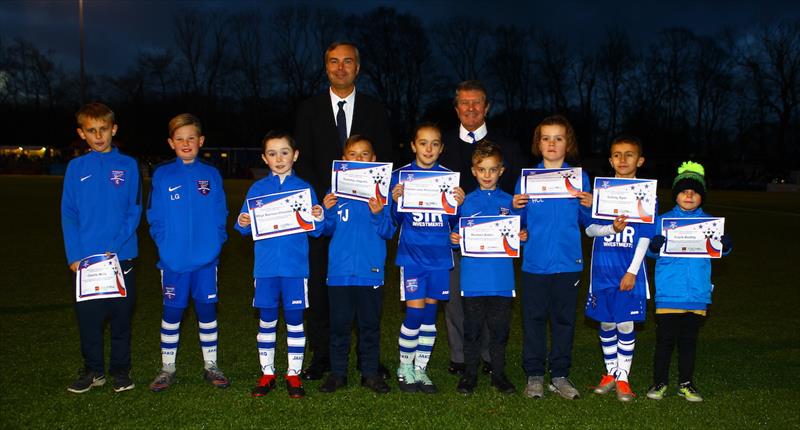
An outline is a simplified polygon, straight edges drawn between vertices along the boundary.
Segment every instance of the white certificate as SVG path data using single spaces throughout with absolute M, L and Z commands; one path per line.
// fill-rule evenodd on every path
M 665 242 L 660 252 L 660 256 L 667 257 L 700 258 L 720 258 L 722 254 L 722 247 L 721 238 L 724 233 L 725 218 L 709 217 L 699 217 L 695 218 L 662 218 L 662 234 L 665 238 Z
M 417 212 L 442 213 L 451 215 L 455 214 L 458 205 L 453 195 L 453 189 L 459 186 L 460 173 L 443 171 L 400 171 L 398 181 L 404 185 L 403 194 L 398 200 L 398 212 Z
M 520 228 L 520 216 L 489 216 L 461 217 L 459 221 L 459 228 L 461 253 L 463 256 L 484 258 L 493 257 L 515 258 L 519 256 L 520 242 L 519 236 Z
M 111 298 L 126 297 L 127 295 L 123 273 L 118 258 L 116 254 L 97 254 L 85 258 L 80 261 L 78 270 L 76 274 L 76 301 L 80 302 L 90 300 Z
M 369 202 L 370 198 L 375 198 L 384 205 L 388 203 L 389 181 L 392 170 L 392 163 L 364 162 L 335 160 L 332 165 L 331 180 L 333 195 Z
M 315 229 L 315 222 L 311 213 L 312 204 L 310 190 L 306 189 L 276 193 L 247 199 L 248 208 L 251 219 L 251 228 L 253 240 L 257 240 L 311 231 Z
M 612 220 L 622 215 L 627 216 L 627 222 L 654 224 L 657 181 L 648 179 L 599 177 L 594 179 L 592 214 L 593 218 Z
M 574 198 L 577 194 L 583 190 L 582 175 L 582 169 L 578 167 L 577 168 L 533 169 L 522 169 L 521 176 L 521 194 L 526 194 L 533 198 Z

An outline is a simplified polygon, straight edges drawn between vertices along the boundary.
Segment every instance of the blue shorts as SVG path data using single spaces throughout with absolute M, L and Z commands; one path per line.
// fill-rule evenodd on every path
M 401 301 L 415 300 L 429 298 L 439 300 L 449 300 L 450 269 L 434 270 L 429 270 L 404 266 L 400 266 L 401 286 Z
M 308 297 L 307 278 L 283 277 L 269 277 L 267 278 L 256 278 L 254 282 L 255 290 L 255 294 L 253 302 L 253 307 L 267 309 L 278 308 L 282 301 L 283 309 L 294 310 L 308 308 Z
M 646 298 L 636 295 L 631 291 L 622 291 L 617 288 L 611 288 L 600 291 L 588 293 L 585 311 L 586 316 L 594 320 L 601 322 L 609 322 L 644 321 L 646 316 Z
M 167 306 L 184 309 L 188 306 L 190 296 L 195 303 L 215 303 L 218 301 L 217 296 L 217 266 L 212 264 L 191 272 L 180 273 L 163 270 L 161 272 L 161 278 L 163 302 L 164 306 Z

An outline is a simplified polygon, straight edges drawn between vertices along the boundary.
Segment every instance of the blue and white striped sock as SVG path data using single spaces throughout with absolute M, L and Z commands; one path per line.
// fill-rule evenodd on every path
M 302 370 L 306 340 L 304 332 L 303 317 L 303 309 L 288 310 L 284 309 L 284 317 L 286 322 L 287 332 L 288 365 L 287 371 L 287 375 L 299 375 Z
M 634 328 L 634 324 L 631 320 L 627 322 L 619 323 L 617 326 L 618 335 L 619 337 L 617 351 L 618 351 L 617 355 L 618 367 L 616 376 L 618 380 L 627 382 L 631 369 L 635 346 L 636 336 Z
M 276 332 L 278 313 L 276 308 L 265 309 L 267 308 L 260 308 L 260 312 L 259 331 L 257 337 L 257 341 L 259 356 L 259 360 L 263 375 L 274 375 L 274 360 L 275 352 Z
M 419 332 L 419 341 L 415 357 L 415 366 L 420 369 L 426 370 L 436 339 L 436 328 L 435 323 L 436 319 L 437 307 L 437 303 L 426 303 L 421 326 Z
M 607 371 L 606 373 L 610 375 L 614 375 L 616 371 L 618 363 L 617 360 L 617 347 L 618 343 L 617 332 L 617 325 L 612 322 L 600 322 L 599 336 L 605 364 Z
M 217 360 L 218 336 L 218 326 L 216 316 L 216 303 L 195 303 L 195 310 L 197 314 L 199 329 L 199 336 L 205 368 L 206 369 L 216 366 Z
M 408 307 L 407 306 L 405 318 L 400 330 L 399 341 L 400 364 L 413 364 L 418 346 L 418 342 L 420 327 L 425 309 Z
M 179 341 L 180 324 L 183 316 L 184 309 L 168 306 L 164 306 L 163 310 L 160 333 L 162 364 L 162 370 L 173 374 L 176 370 L 176 358 Z

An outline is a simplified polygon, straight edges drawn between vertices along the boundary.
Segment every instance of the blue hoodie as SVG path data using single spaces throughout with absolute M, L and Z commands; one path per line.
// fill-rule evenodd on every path
M 299 233 L 254 241 L 255 254 L 254 269 L 254 278 L 279 277 L 290 277 L 305 278 L 309 277 L 308 252 L 308 239 L 306 234 Z M 311 194 L 312 205 L 317 205 L 317 199 L 313 189 L 309 184 L 292 173 L 284 178 L 284 182 L 280 183 L 280 178 L 271 172 L 268 176 L 259 180 L 252 185 L 248 191 L 240 213 L 248 213 L 247 200 L 255 197 L 282 192 L 309 189 Z M 251 235 L 251 225 L 244 227 L 239 226 L 238 221 L 234 221 L 234 228 L 244 235 Z M 319 237 L 322 232 L 322 226 L 317 223 L 315 230 L 307 232 L 313 237 Z
M 647 256 L 656 259 L 655 274 L 655 300 L 657 309 L 706 310 L 711 301 L 711 295 L 713 288 L 711 281 L 711 263 L 710 258 L 696 258 L 662 257 L 649 251 Z M 699 207 L 691 211 L 686 211 L 675 205 L 673 209 L 657 217 L 655 224 L 656 229 L 660 232 L 663 218 L 678 218 L 711 217 Z M 727 255 L 731 250 L 723 251 L 723 255 Z
M 227 206 L 221 177 L 215 166 L 198 159 L 186 165 L 181 159 L 177 158 L 157 165 L 153 175 L 151 191 L 146 215 L 150 226 L 150 233 L 158 248 L 160 259 L 157 266 L 161 269 L 179 273 L 190 272 L 210 264 L 216 265 L 223 244 L 227 238 L 226 228 Z
M 116 253 L 120 260 L 128 260 L 137 257 L 138 252 L 136 231 L 141 217 L 141 185 L 137 162 L 133 158 L 121 154 L 116 147 L 107 153 L 91 152 L 70 161 L 65 174 L 61 205 L 61 220 L 67 260 L 69 264 L 80 260 L 91 255 L 109 252 Z
M 556 199 L 531 199 L 521 211 L 523 228 L 528 229 L 528 241 L 524 244 L 522 271 L 534 274 L 550 274 L 576 272 L 583 270 L 583 260 L 581 242 L 582 229 L 591 224 L 591 209 L 581 206 L 577 198 L 558 198 Z M 582 178 L 583 190 L 587 192 L 591 191 L 588 175 L 583 171 Z M 520 194 L 522 177 L 516 183 L 515 194 Z M 541 161 L 535 168 L 545 168 Z M 565 163 L 560 168 L 572 167 Z

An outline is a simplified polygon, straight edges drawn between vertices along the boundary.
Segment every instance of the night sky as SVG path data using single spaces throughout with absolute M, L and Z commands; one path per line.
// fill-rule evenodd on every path
M 602 38 L 605 29 L 612 26 L 625 28 L 636 43 L 645 44 L 654 38 L 661 29 L 671 27 L 686 27 L 699 35 L 714 35 L 727 28 L 737 30 L 754 29 L 760 24 L 773 22 L 780 18 L 797 19 L 800 15 L 800 2 L 762 1 L 755 2 L 729 1 L 694 2 L 686 1 L 640 1 L 614 2 L 565 0 L 542 6 L 533 3 L 522 5 L 517 1 L 492 1 L 398 0 L 394 1 L 372 1 L 304 2 L 313 7 L 334 5 L 344 13 L 362 13 L 382 5 L 419 16 L 427 26 L 455 16 L 479 15 L 493 24 L 514 24 L 523 28 L 535 26 L 563 37 L 573 46 L 592 46 Z M 138 52 L 173 47 L 172 17 L 183 9 L 194 8 L 209 10 L 242 10 L 256 7 L 266 12 L 277 5 L 299 4 L 291 1 L 217 1 L 85 0 L 86 62 L 87 73 L 115 75 L 122 73 L 132 64 Z M 69 70 L 78 70 L 79 63 L 78 1 L 5 0 L 0 3 L 0 36 L 5 44 L 16 38 L 28 40 L 43 51 L 51 51 L 55 60 Z

